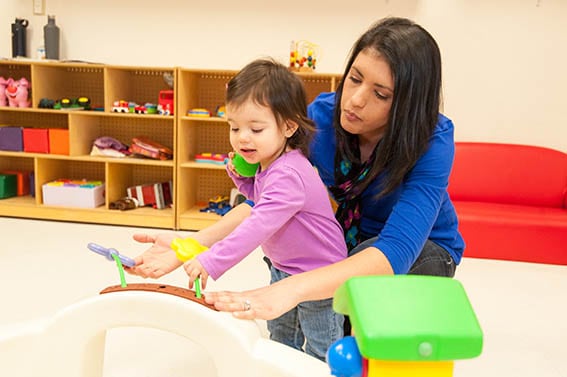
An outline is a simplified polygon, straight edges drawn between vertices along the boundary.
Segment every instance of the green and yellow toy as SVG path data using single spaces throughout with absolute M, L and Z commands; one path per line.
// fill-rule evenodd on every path
M 450 377 L 453 373 L 454 360 L 478 357 L 482 351 L 483 337 L 481 328 L 463 287 L 459 281 L 445 277 L 409 275 L 398 275 L 394 276 L 367 276 L 352 278 L 339 287 L 335 293 L 333 303 L 335 311 L 349 316 L 355 336 L 343 338 L 332 345 L 327 354 L 327 360 L 333 376 L 340 377 Z

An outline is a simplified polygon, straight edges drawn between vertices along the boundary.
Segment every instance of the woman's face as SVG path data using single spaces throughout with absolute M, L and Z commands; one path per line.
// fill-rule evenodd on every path
M 366 49 L 361 51 L 355 59 L 346 77 L 343 87 L 341 102 L 341 125 L 344 130 L 357 135 L 366 142 L 377 143 L 382 137 L 387 126 L 392 103 L 394 83 L 390 67 L 384 58 L 375 49 Z

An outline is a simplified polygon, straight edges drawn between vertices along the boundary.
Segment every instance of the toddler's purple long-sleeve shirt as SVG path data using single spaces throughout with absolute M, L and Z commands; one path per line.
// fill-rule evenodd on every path
M 197 257 L 210 276 L 215 280 L 260 246 L 276 268 L 290 274 L 296 274 L 340 261 L 347 257 L 347 249 L 342 230 L 334 215 L 326 188 L 312 165 L 300 151 L 294 150 L 284 154 L 271 164 L 267 170 L 259 172 L 254 178 L 231 177 L 240 191 L 255 203 L 250 216 L 243 221 L 234 231 L 222 240 L 216 243 L 206 252 Z

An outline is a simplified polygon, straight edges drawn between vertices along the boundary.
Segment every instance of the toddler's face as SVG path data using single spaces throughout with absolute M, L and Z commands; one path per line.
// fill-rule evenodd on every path
M 269 107 L 263 106 L 251 101 L 248 101 L 237 107 L 227 104 L 226 109 L 228 122 L 230 127 L 230 143 L 235 152 L 241 155 L 249 163 L 260 163 L 262 170 L 266 170 L 271 163 L 280 156 L 286 146 L 286 132 L 284 128 L 279 125 L 273 113 Z

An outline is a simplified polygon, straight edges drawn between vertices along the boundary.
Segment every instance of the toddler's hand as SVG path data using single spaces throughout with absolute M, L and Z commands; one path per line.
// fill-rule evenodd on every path
M 233 161 L 235 154 L 234 152 L 229 152 L 228 155 L 228 159 L 227 166 L 229 171 L 234 175 L 238 177 L 242 177 L 241 176 L 236 170 Z
M 194 284 L 195 279 L 200 276 L 201 286 L 204 290 L 206 287 L 208 277 L 208 273 L 197 259 L 195 258 L 184 264 L 184 268 L 186 272 L 189 277 L 189 288 L 192 289 Z

